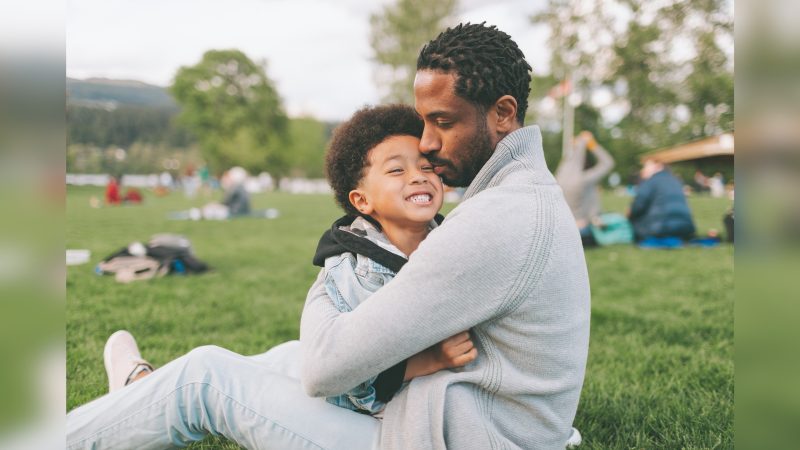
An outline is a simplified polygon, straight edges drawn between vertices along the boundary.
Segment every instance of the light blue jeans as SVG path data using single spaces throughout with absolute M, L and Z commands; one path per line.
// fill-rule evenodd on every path
M 207 434 L 222 435 L 249 449 L 337 449 L 350 450 L 378 448 L 381 422 L 377 419 L 326 403 L 324 398 L 313 398 L 306 395 L 299 381 L 300 348 L 298 340 L 279 345 L 264 354 L 246 357 L 215 346 L 199 347 L 158 369 L 151 374 L 121 389 L 74 409 L 67 414 L 67 448 L 72 449 L 160 449 L 186 446 L 191 442 L 203 439 Z

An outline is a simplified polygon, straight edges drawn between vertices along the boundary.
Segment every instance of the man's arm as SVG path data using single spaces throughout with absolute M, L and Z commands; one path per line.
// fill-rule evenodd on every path
M 553 210 L 536 211 L 537 198 L 526 194 L 525 202 L 513 201 L 506 195 L 485 195 L 480 205 L 454 210 L 448 219 L 423 242 L 397 277 L 373 295 L 370 300 L 351 312 L 342 314 L 333 306 L 319 278 L 310 290 L 301 321 L 301 338 L 304 350 L 302 381 L 307 392 L 314 396 L 337 395 L 399 362 L 447 338 L 507 312 L 515 297 L 520 278 L 530 276 L 522 266 L 531 260 L 530 253 L 547 254 L 549 240 L 542 238 L 552 233 L 541 216 L 553 215 Z

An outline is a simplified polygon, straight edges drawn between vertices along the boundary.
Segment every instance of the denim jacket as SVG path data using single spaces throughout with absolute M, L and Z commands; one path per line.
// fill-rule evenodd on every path
M 376 291 L 394 278 L 396 272 L 362 254 L 350 252 L 343 253 L 325 258 L 324 264 L 325 282 L 324 286 L 335 306 L 341 312 L 349 312 L 357 307 Z M 355 411 L 376 414 L 383 410 L 385 403 L 377 399 L 374 384 L 377 377 L 372 377 L 342 395 L 326 398 L 329 403 Z M 359 216 L 347 227 L 338 228 L 366 239 L 386 250 L 403 258 L 407 257 L 395 246 L 373 224 Z M 437 222 L 431 221 L 431 227 L 435 227 Z

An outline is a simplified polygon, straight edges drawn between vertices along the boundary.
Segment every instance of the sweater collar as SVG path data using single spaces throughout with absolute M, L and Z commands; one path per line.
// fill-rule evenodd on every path
M 541 133 L 538 126 L 533 125 L 518 129 L 503 138 L 497 145 L 491 157 L 484 165 L 467 189 L 463 197 L 466 200 L 484 190 L 496 184 L 505 172 L 505 168 L 514 160 L 526 167 L 536 170 L 547 170 L 542 145 Z

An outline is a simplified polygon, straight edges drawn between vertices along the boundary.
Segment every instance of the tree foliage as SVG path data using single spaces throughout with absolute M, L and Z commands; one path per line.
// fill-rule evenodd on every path
M 733 128 L 733 67 L 723 47 L 732 44 L 733 21 L 728 0 L 675 0 L 663 2 L 649 2 L 645 0 L 582 0 L 576 1 L 550 0 L 542 12 L 532 17 L 534 23 L 544 24 L 550 30 L 551 74 L 558 79 L 570 77 L 575 90 L 583 100 L 576 113 L 576 130 L 591 129 L 615 156 L 620 170 L 631 171 L 638 163 L 638 155 L 644 152 L 728 131 Z M 602 90 L 610 99 L 602 105 L 589 100 Z
M 180 118 L 197 136 L 205 159 L 213 170 L 220 171 L 235 165 L 241 166 L 252 172 L 268 171 L 277 176 L 282 176 L 288 168 L 285 147 L 287 143 L 287 120 L 279 96 L 263 66 L 252 61 L 239 50 L 212 50 L 206 52 L 200 62 L 193 66 L 179 68 L 170 91 L 182 107 Z
M 457 5 L 457 0 L 426 1 L 422 0 L 399 0 L 394 4 L 386 5 L 379 14 L 373 14 L 370 19 L 371 29 L 370 42 L 374 52 L 374 60 L 378 65 L 376 76 L 377 85 L 386 90 L 382 101 L 409 104 L 414 104 L 413 89 L 413 81 L 416 71 L 416 61 L 419 51 L 424 44 L 438 35 L 446 26 L 451 24 Z
M 101 147 L 115 146 L 127 147 L 136 142 L 155 144 L 164 143 L 173 147 L 187 147 L 193 142 L 193 138 L 186 128 L 176 123 L 175 119 L 178 112 L 176 108 L 132 106 L 125 105 L 112 109 L 107 109 L 67 104 L 66 114 L 67 132 L 67 143 L 89 144 Z
M 321 122 L 311 117 L 292 118 L 289 124 L 290 141 L 286 149 L 289 160 L 289 175 L 294 176 L 312 178 L 324 178 L 324 157 L 326 144 L 332 133 L 333 125 Z

